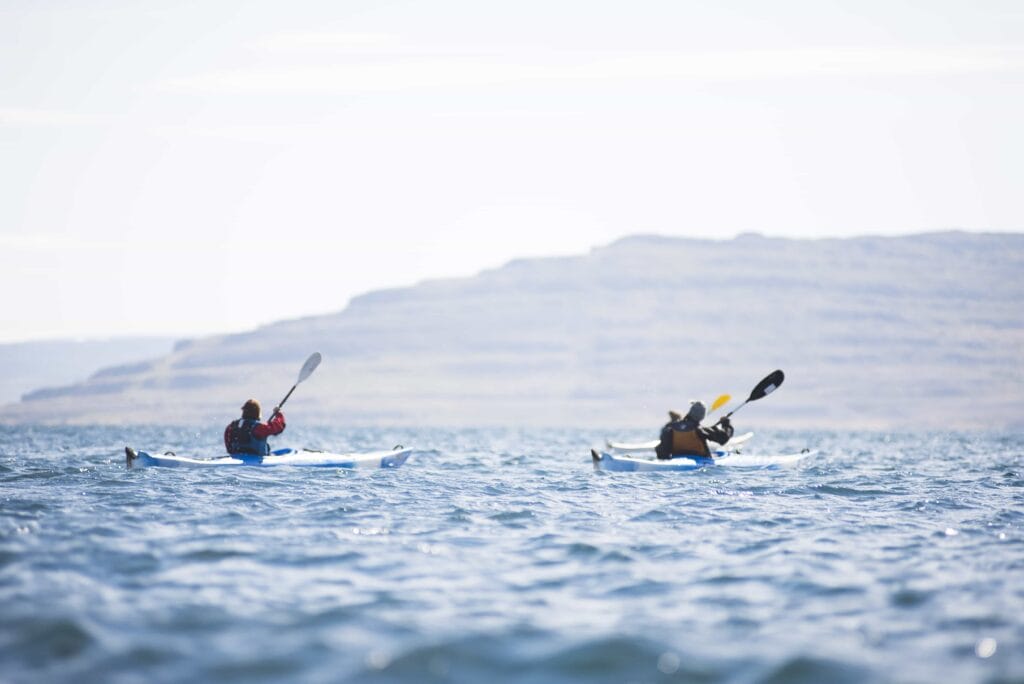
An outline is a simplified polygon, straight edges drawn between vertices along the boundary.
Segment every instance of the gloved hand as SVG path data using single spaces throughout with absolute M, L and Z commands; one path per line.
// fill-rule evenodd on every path
M 728 429 L 732 427 L 730 419 L 726 416 L 719 419 L 718 423 L 724 428 Z

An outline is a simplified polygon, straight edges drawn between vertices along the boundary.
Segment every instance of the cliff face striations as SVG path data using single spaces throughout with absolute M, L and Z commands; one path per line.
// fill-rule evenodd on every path
M 657 426 L 669 408 L 685 407 L 687 400 L 731 393 L 738 402 L 769 370 L 784 368 L 788 381 L 779 393 L 742 413 L 744 425 L 886 429 L 1024 427 L 1024 235 L 983 235 L 951 232 L 894 238 L 790 240 L 747 235 L 723 242 L 644 236 L 627 238 L 577 257 L 518 260 L 471 278 L 435 281 L 360 296 L 338 313 L 277 323 L 247 333 L 178 342 L 173 352 L 152 362 L 105 369 L 79 385 L 35 391 L 4 411 L 7 422 L 225 422 L 250 395 L 271 406 L 290 385 L 309 352 L 322 350 L 326 361 L 288 404 L 304 421 L 343 424 Z

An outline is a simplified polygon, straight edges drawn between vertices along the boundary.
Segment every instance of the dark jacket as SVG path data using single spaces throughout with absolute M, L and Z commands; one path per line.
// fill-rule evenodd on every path
M 711 441 L 720 444 L 725 444 L 732 437 L 734 430 L 727 418 L 723 423 L 717 423 L 709 427 L 702 427 L 698 424 L 685 418 L 678 421 L 671 421 L 662 428 L 660 436 L 660 442 L 656 449 L 656 454 L 659 459 L 667 459 L 677 454 L 672 454 L 673 432 L 695 432 L 699 443 L 703 445 L 703 453 L 696 453 L 692 455 L 710 456 L 710 450 L 707 446 L 707 442 Z

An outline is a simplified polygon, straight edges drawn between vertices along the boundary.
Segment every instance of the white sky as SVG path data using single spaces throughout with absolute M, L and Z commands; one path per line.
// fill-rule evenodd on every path
M 902 234 L 939 229 L 1024 230 L 1024 8 L 1021 0 L 791 0 L 620 2 L 554 0 L 503 2 L 264 1 L 0 0 L 0 342 L 50 337 L 104 337 L 140 333 L 184 336 L 240 330 L 283 318 L 340 310 L 353 294 L 437 276 L 467 275 L 520 256 L 576 253 L 636 232 L 725 239 L 746 231 L 797 237 Z

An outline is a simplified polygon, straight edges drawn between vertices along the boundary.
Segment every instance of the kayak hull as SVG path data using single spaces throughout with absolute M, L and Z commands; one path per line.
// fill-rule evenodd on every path
M 657 460 L 618 455 L 591 450 L 592 459 L 595 470 L 618 472 L 683 471 L 691 471 L 711 467 L 754 468 L 781 468 L 793 466 L 807 458 L 814 455 L 815 451 L 804 451 L 799 453 L 782 455 L 760 456 L 717 451 L 714 458 L 694 457 L 675 457 L 671 459 Z
M 293 466 L 344 468 L 394 468 L 403 465 L 411 453 L 412 449 L 398 448 L 393 450 L 343 454 L 339 454 L 303 449 L 299 450 L 287 448 L 275 450 L 266 456 L 239 454 L 207 459 L 179 456 L 172 454 L 158 455 L 126 448 L 126 462 L 129 469 L 135 467 L 200 467 L 249 466 L 260 467 Z

